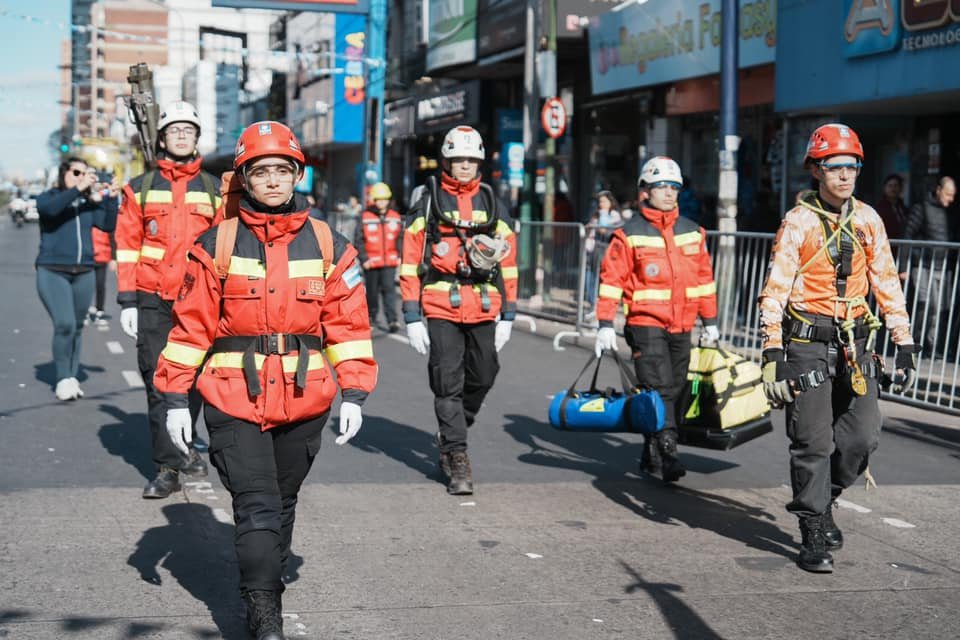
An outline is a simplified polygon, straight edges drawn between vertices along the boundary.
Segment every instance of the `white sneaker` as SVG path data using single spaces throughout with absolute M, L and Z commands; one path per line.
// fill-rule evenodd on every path
M 75 400 L 77 397 L 76 391 L 78 390 L 77 381 L 72 378 L 65 378 L 58 381 L 55 391 L 57 399 L 63 401 Z
M 75 394 L 74 398 L 76 399 L 84 396 L 84 393 L 80 387 L 77 378 L 70 378 L 71 382 L 72 381 Z
M 95 326 L 107 326 L 109 325 L 108 321 L 105 316 L 104 312 L 102 310 L 98 310 L 94 315 L 95 320 L 94 321 Z

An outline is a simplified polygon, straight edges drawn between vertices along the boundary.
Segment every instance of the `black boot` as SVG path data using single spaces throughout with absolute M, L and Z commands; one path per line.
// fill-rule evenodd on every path
M 208 467 L 206 463 L 195 449 L 191 449 L 189 456 L 180 469 L 181 473 L 194 477 L 206 477 L 208 474 Z
M 657 437 L 662 469 L 661 474 L 664 482 L 675 482 L 681 478 L 686 474 L 685 468 L 678 458 L 677 445 L 677 436 L 675 430 L 666 430 L 659 433 Z
M 441 433 L 437 432 L 435 436 L 435 442 L 438 449 L 438 466 L 443 476 L 447 479 L 449 479 L 451 475 L 450 464 L 450 454 L 442 451 L 443 437 Z
M 800 527 L 802 538 L 802 545 L 797 560 L 798 566 L 807 571 L 819 573 L 833 573 L 833 558 L 827 549 L 827 545 L 824 534 L 824 527 L 823 516 L 812 516 L 800 519 Z
M 662 462 L 658 448 L 656 438 L 652 436 L 644 436 L 644 440 L 639 467 L 641 474 L 645 473 L 659 476 L 662 471 Z
M 828 551 L 840 550 L 843 546 L 843 536 L 842 532 L 836 524 L 833 518 L 832 511 L 837 506 L 834 501 L 822 517 L 823 529 L 823 533 Z
M 172 493 L 181 489 L 181 485 L 178 470 L 162 467 L 155 478 L 144 488 L 142 496 L 145 499 L 162 499 L 166 498 Z
M 245 593 L 243 599 L 246 606 L 248 628 L 252 636 L 258 640 L 285 640 L 282 627 L 281 596 L 279 592 L 263 590 L 253 590 Z
M 388 329 L 389 333 L 394 334 L 399 332 L 400 330 L 400 324 L 396 321 L 394 321 L 389 323 Z
M 449 461 L 450 469 L 448 487 L 447 488 L 448 494 L 455 495 L 470 495 L 473 493 L 472 472 L 469 459 L 465 451 L 456 451 L 449 454 Z

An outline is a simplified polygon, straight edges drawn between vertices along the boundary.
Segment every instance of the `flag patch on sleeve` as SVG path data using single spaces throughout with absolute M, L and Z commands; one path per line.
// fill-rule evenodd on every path
M 349 289 L 352 289 L 363 281 L 362 271 L 358 261 L 354 261 L 354 263 L 344 272 L 343 279 L 344 282 Z

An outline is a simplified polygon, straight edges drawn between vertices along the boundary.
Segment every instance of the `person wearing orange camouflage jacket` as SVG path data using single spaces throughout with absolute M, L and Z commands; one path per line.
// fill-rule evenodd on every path
M 504 206 L 495 196 L 491 188 L 481 182 L 479 167 L 485 156 L 483 141 L 477 130 L 461 125 L 448 131 L 441 146 L 443 168 L 439 186 L 431 179 L 429 187 L 408 216 L 403 238 L 400 273 L 403 313 L 411 346 L 421 355 L 429 355 L 428 373 L 439 427 L 440 469 L 448 480 L 447 492 L 455 496 L 473 493 L 472 471 L 467 453 L 467 434 L 499 370 L 498 352 L 508 343 L 516 311 L 517 287 L 516 236 Z
M 832 507 L 838 496 L 864 472 L 879 441 L 881 418 L 878 403 L 882 362 L 872 354 L 875 334 L 881 323 L 871 312 L 866 299 L 871 291 L 880 307 L 892 340 L 898 345 L 893 389 L 899 392 L 910 388 L 915 380 L 916 358 L 905 301 L 884 225 L 876 210 L 852 196 L 865 154 L 856 132 L 843 124 L 828 124 L 815 129 L 808 144 L 805 161 L 819 189 L 802 194 L 794 208 L 787 212 L 774 241 L 766 282 L 759 299 L 765 393 L 774 407 L 786 406 L 793 498 L 786 508 L 798 517 L 803 542 L 796 562 L 804 570 L 826 573 L 834 570 L 832 551 L 843 547 L 843 535 L 833 519 Z
M 338 445 L 354 437 L 362 425 L 361 405 L 375 386 L 378 369 L 373 354 L 363 278 L 355 248 L 323 222 L 309 217 L 310 203 L 293 189 L 303 176 L 304 156 L 292 131 L 282 123 L 268 121 L 251 124 L 238 139 L 233 166 L 246 191 L 239 202 L 239 214 L 202 235 L 190 251 L 188 269 L 174 307 L 176 322 L 158 362 L 154 381 L 167 403 L 167 433 L 180 451 L 187 451 L 192 429 L 187 394 L 194 382 L 204 401 L 204 418 L 210 437 L 210 459 L 232 497 L 241 594 L 245 601 L 251 634 L 257 638 L 282 638 L 281 601 L 283 568 L 289 556 L 298 492 L 320 448 L 321 435 L 339 385 L 341 392 Z

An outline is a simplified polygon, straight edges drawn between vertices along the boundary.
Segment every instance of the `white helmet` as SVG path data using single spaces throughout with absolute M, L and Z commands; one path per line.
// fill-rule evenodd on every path
M 485 159 L 485 151 L 482 137 L 474 128 L 467 126 L 459 126 L 449 130 L 443 141 L 441 152 L 444 159 L 457 158 L 474 158 L 480 160 Z
M 160 114 L 158 124 L 158 131 L 162 131 L 167 125 L 177 122 L 186 122 L 195 125 L 199 132 L 201 125 L 200 118 L 194 106 L 187 102 L 183 101 L 176 101 L 166 105 Z
M 683 179 L 680 167 L 673 159 L 665 156 L 657 156 L 647 161 L 642 168 L 638 183 L 638 187 L 654 184 L 660 182 L 672 182 L 682 186 Z

